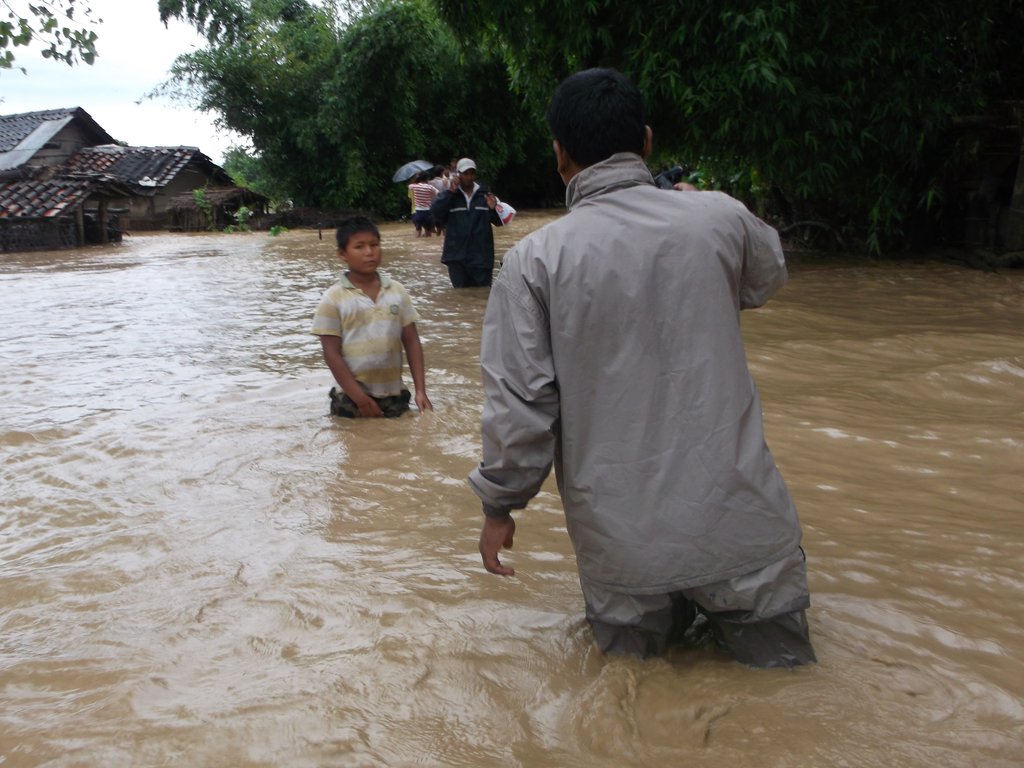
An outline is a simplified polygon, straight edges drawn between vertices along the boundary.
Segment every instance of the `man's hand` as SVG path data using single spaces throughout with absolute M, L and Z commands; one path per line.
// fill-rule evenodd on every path
M 513 568 L 501 565 L 497 554 L 502 547 L 509 549 L 513 548 L 513 538 L 515 530 L 515 522 L 511 515 L 502 517 L 485 517 L 485 521 L 480 534 L 479 549 L 485 569 L 491 573 L 504 576 L 513 576 L 515 572 Z
M 485 200 L 486 204 L 491 210 L 495 209 L 497 204 L 497 200 L 496 196 L 492 193 L 488 192 L 485 196 Z

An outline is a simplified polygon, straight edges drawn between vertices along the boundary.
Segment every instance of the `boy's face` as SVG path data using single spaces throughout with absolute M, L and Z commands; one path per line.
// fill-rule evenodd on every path
M 361 275 L 371 275 L 376 272 L 380 264 L 382 251 L 379 237 L 371 232 L 357 232 L 350 236 L 346 245 L 343 249 L 339 249 L 338 255 L 351 271 Z

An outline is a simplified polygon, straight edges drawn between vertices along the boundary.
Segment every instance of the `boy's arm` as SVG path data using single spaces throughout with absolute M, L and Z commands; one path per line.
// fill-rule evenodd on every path
M 433 411 L 432 405 L 426 393 L 425 384 L 425 374 L 424 357 L 421 344 L 414 321 L 402 327 L 401 338 L 408 362 L 415 390 L 415 401 L 421 413 L 425 411 Z
M 334 378 L 343 391 L 358 407 L 362 416 L 367 417 L 382 417 L 383 413 L 376 401 L 364 392 L 342 356 L 342 341 L 340 337 L 329 335 L 320 335 L 324 359 Z

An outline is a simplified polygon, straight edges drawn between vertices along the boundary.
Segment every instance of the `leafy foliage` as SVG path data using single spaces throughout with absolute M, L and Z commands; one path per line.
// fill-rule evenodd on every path
M 160 19 L 165 25 L 170 18 L 176 18 L 191 23 L 202 34 L 206 35 L 211 42 L 222 40 L 232 43 L 245 27 L 245 20 L 249 12 L 248 4 L 242 0 L 157 0 Z
M 0 69 L 12 69 L 15 65 L 16 56 L 12 49 L 37 44 L 42 46 L 41 55 L 45 58 L 66 62 L 69 66 L 80 62 L 91 65 L 96 57 L 96 32 L 92 29 L 91 10 L 84 2 L 73 0 L 35 0 L 27 5 L 28 13 L 14 11 L 6 1 L 1 4 L 7 9 L 6 18 L 0 19 Z M 79 10 L 83 11 L 77 20 L 76 15 Z
M 446 163 L 450 157 L 471 153 L 486 174 L 527 161 L 547 142 L 540 125 L 511 93 L 502 60 L 478 48 L 462 49 L 429 3 L 419 0 L 378 3 L 344 27 L 329 9 L 297 0 L 253 0 L 225 37 L 212 41 L 206 49 L 179 57 L 172 71 L 172 85 L 203 109 L 218 113 L 220 123 L 248 137 L 260 166 L 249 165 L 242 175 L 262 180 L 254 188 L 279 200 L 286 198 L 298 206 L 368 209 L 384 213 L 403 213 L 407 206 L 406 189 L 389 181 L 395 168 L 415 157 Z M 274 189 L 262 185 L 272 178 Z
M 305 3 L 301 14 L 296 14 L 292 0 L 259 0 L 251 5 L 251 12 L 226 41 L 179 57 L 172 68 L 172 82 L 180 94 L 192 98 L 200 109 L 216 113 L 220 123 L 250 138 L 255 151 L 265 159 L 264 175 L 277 179 L 281 187 L 292 190 L 292 196 L 300 198 L 310 194 L 304 187 L 318 183 L 318 176 L 308 174 L 309 168 L 297 166 L 293 159 L 316 151 L 316 120 L 322 84 L 332 71 L 336 60 L 336 44 L 332 17 Z
M 461 48 L 430 4 L 424 2 L 385 3 L 354 22 L 342 34 L 340 62 L 325 98 L 326 111 L 333 116 L 333 139 L 343 150 L 345 169 L 341 200 L 367 200 L 375 209 L 402 210 L 407 200 L 405 188 L 380 189 L 380 179 L 389 180 L 395 168 L 410 159 L 419 158 L 445 163 L 454 156 L 473 155 L 484 177 L 496 183 L 495 172 L 531 157 L 537 144 L 546 141 L 544 133 L 511 92 L 502 60 L 477 47 Z
M 272 208 L 287 207 L 291 204 L 288 191 L 277 178 L 269 174 L 264 164 L 259 157 L 252 154 L 244 147 L 233 146 L 226 151 L 223 167 L 237 185 L 253 190 L 267 197 Z
M 201 214 L 202 219 L 204 220 L 206 229 L 209 231 L 213 230 L 215 219 L 215 213 L 212 204 L 207 197 L 207 191 L 206 186 L 194 189 L 192 192 L 194 201 Z
M 470 153 L 491 178 L 527 197 L 545 187 L 554 174 L 538 174 L 535 165 L 550 155 L 541 116 L 555 84 L 567 74 L 591 66 L 613 66 L 629 74 L 644 92 L 655 137 L 654 167 L 682 163 L 698 171 L 700 185 L 726 189 L 760 208 L 770 206 L 788 220 L 813 218 L 847 234 L 864 236 L 875 251 L 897 241 L 914 225 L 930 227 L 963 213 L 961 175 L 979 155 L 979 135 L 957 129 L 959 117 L 996 111 L 1004 102 L 1024 100 L 1024 6 L 1016 0 L 938 1 L 881 5 L 850 0 L 830 0 L 811 8 L 794 0 L 655 0 L 641 5 L 602 0 L 323 0 L 316 6 L 302 0 L 158 0 L 162 16 L 188 19 L 208 36 L 210 49 L 181 58 L 177 78 L 228 126 L 250 137 L 262 165 L 298 204 L 359 205 L 380 210 L 402 210 L 405 195 L 385 182 L 391 169 L 416 156 L 439 160 Z
M 969 5 L 951 0 L 880 5 L 849 0 L 831 0 L 811 8 L 794 0 L 742 0 L 716 4 L 690 0 L 659 0 L 637 5 L 608 0 L 541 0 L 531 3 L 496 0 L 437 0 L 442 14 L 461 38 L 503 51 L 514 84 L 536 104 L 544 103 L 561 77 L 590 66 L 613 66 L 629 74 L 645 94 L 659 160 L 685 159 L 729 178 L 745 167 L 795 215 L 814 216 L 866 233 L 876 250 L 914 215 L 941 215 L 945 178 L 969 148 L 951 131 L 954 115 L 973 114 L 1006 98 L 1024 99 L 1020 41 L 1024 36 L 1024 6 L 1011 0 L 983 0 Z
M 226 226 L 224 231 L 228 233 L 241 232 L 248 232 L 252 229 L 247 221 L 255 214 L 251 209 L 243 205 L 238 208 L 232 215 L 236 224 Z
M 247 33 L 251 17 L 260 13 L 260 3 L 256 0 L 157 0 L 161 21 L 166 24 L 169 19 L 174 18 L 191 24 L 212 43 L 231 43 Z M 320 0 L 315 6 L 335 16 L 353 17 L 375 0 Z M 280 4 L 279 12 L 282 19 L 287 20 L 293 15 L 300 17 L 304 15 L 310 4 L 303 0 L 294 0 L 289 3 Z

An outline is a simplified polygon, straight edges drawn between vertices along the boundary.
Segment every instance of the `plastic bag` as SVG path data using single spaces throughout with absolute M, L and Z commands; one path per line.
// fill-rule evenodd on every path
M 503 225 L 508 225 L 513 219 L 516 214 L 516 210 L 510 205 L 498 199 L 495 209 L 501 220 Z

